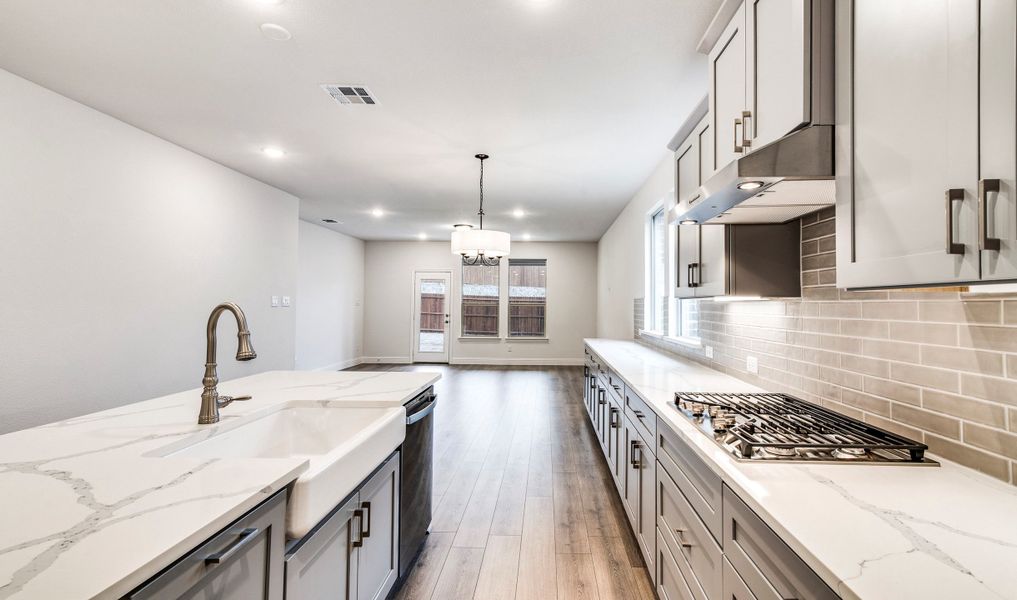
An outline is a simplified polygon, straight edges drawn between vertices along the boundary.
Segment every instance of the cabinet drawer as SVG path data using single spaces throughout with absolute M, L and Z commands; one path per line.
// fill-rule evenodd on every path
M 657 534 L 657 578 L 657 594 L 660 600 L 696 600 L 678 568 L 677 564 L 663 539 Z
M 640 430 L 646 440 L 655 440 L 657 428 L 656 423 L 656 415 L 645 401 L 628 388 L 624 388 L 624 401 L 626 414 L 630 419 Z M 655 454 L 656 450 L 654 444 L 650 444 L 649 450 Z
M 726 556 L 723 560 L 723 593 L 722 600 L 781 600 L 775 591 L 768 586 L 768 589 L 761 591 L 756 589 L 754 594 L 748 587 L 731 565 Z
M 657 458 L 663 469 L 673 480 L 716 540 L 721 541 L 723 536 L 722 505 L 722 484 L 720 476 L 710 469 L 678 435 L 667 427 L 660 427 L 657 439 Z
M 148 582 L 125 597 L 134 600 L 188 597 L 203 598 L 202 593 L 224 600 L 283 600 L 283 562 L 285 538 L 285 523 L 286 491 L 281 491 Z
M 721 594 L 721 568 L 722 552 L 720 547 L 668 474 L 662 469 L 658 472 L 657 487 L 658 506 L 657 519 L 658 534 L 666 541 L 685 579 L 697 600 L 709 600 L 719 598 Z
M 746 585 L 757 597 L 766 598 L 765 594 L 757 590 L 775 589 L 778 598 L 829 600 L 838 599 L 837 595 L 731 490 L 725 486 L 723 495 L 724 533 L 724 543 L 725 555 Z

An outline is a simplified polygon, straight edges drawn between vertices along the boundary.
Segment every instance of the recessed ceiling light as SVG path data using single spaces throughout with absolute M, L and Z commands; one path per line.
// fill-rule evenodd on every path
M 515 209 L 513 212 L 513 216 L 516 218 L 521 218 L 525 216 L 525 212 L 521 209 Z
M 286 41 L 292 39 L 292 34 L 282 26 L 270 23 L 265 23 L 260 26 L 260 30 L 266 38 L 276 41 Z
M 684 219 L 680 221 L 679 222 L 680 225 L 693 225 L 697 224 L 697 220 L 693 219 Z
M 529 233 L 526 233 L 522 234 L 522 239 L 526 241 L 528 241 L 531 239 L 531 235 Z
M 265 5 L 277 5 L 281 4 L 286 0 L 256 0 L 257 3 Z
M 761 181 L 748 181 L 740 184 L 737 187 L 742 190 L 753 190 L 761 188 L 765 184 Z
M 417 235 L 419 240 L 427 240 L 428 237 L 426 233 L 422 232 Z
M 375 217 L 380 217 L 384 216 L 385 213 L 383 209 L 379 208 L 376 208 L 371 211 L 371 214 Z
M 268 157 L 277 159 L 284 157 L 286 153 L 282 149 L 275 147 L 266 147 L 261 150 Z

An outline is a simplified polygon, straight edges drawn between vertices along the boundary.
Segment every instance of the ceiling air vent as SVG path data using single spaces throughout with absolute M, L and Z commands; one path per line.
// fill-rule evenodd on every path
M 362 86 L 334 84 L 324 84 L 320 86 L 327 93 L 338 103 L 342 105 L 361 104 L 374 105 L 378 103 L 376 99 L 367 87 Z

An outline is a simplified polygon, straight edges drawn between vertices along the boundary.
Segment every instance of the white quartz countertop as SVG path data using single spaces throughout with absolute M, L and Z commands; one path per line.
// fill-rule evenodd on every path
M 220 394 L 254 396 L 250 401 L 236 402 L 221 410 L 221 424 L 197 425 L 201 388 L 0 436 L 0 600 L 11 598 L 70 599 L 120 597 L 296 479 L 307 468 L 305 459 L 226 459 L 208 460 L 180 457 L 154 458 L 148 454 L 198 432 L 210 432 L 234 420 L 291 400 L 332 402 L 367 401 L 400 405 L 439 379 L 438 373 L 322 372 L 272 371 L 219 384 Z
M 946 460 L 938 467 L 845 464 L 840 465 L 752 464 L 736 460 L 682 416 L 672 404 L 675 391 L 751 392 L 763 390 L 695 362 L 672 357 L 632 341 L 587 339 L 589 348 L 655 410 L 659 423 L 670 427 L 691 445 L 723 479 L 827 584 L 845 599 L 1017 599 L 1017 488 Z

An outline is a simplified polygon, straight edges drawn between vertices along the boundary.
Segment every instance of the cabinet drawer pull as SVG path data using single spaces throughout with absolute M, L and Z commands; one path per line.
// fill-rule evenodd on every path
M 640 447 L 640 442 L 636 440 L 632 440 L 630 443 L 630 463 L 633 468 L 641 468 L 641 460 L 636 458 L 635 453 Z
M 363 502 L 361 506 L 363 510 L 366 515 L 366 520 L 365 518 L 361 518 L 362 524 L 366 523 L 366 528 L 362 531 L 361 538 L 362 539 L 370 537 L 371 527 L 371 502 Z
M 634 415 L 641 420 L 645 418 L 645 414 L 641 411 L 637 410 L 633 410 Z
M 676 529 L 677 536 L 679 543 L 682 548 L 691 549 L 693 544 L 686 542 L 684 538 L 684 531 L 686 530 L 680 529 Z
M 617 408 L 611 407 L 610 410 L 610 427 L 616 429 L 619 427 L 619 423 L 614 418 L 619 412 Z
M 219 565 L 230 560 L 234 556 L 255 539 L 256 539 L 261 530 L 257 528 L 248 528 L 241 531 L 236 541 L 232 544 L 222 551 L 207 556 L 204 561 L 206 565 Z
M 606 390 L 603 388 L 598 388 L 598 404 L 601 405 L 607 404 L 604 395 Z
M 953 231 L 954 227 L 953 206 L 954 202 L 963 201 L 964 197 L 964 190 L 959 188 L 952 188 L 947 190 L 945 195 L 946 221 L 946 253 L 954 255 L 963 255 L 965 252 L 965 245 L 954 241 Z
M 751 139 L 749 135 L 749 122 L 752 117 L 751 111 L 742 111 L 742 143 L 743 149 L 748 149 L 751 145 Z
M 1000 238 L 988 237 L 989 214 L 988 195 L 991 192 L 999 193 L 1000 189 L 1000 179 L 983 179 L 979 181 L 979 218 L 978 222 L 979 238 L 979 250 L 989 250 L 999 252 L 1001 247 L 1001 243 Z
M 742 125 L 742 121 L 739 117 L 734 119 L 733 136 L 734 140 L 733 145 L 733 151 L 736 153 L 743 153 L 743 147 L 739 143 L 739 139 L 738 128 Z
M 363 546 L 363 533 L 362 529 L 363 525 L 363 511 L 357 508 L 353 513 L 350 524 L 350 535 L 352 536 L 354 530 L 352 520 L 355 519 L 359 519 L 359 523 L 355 530 L 358 534 L 358 539 L 352 540 L 351 545 L 354 548 L 358 548 Z

